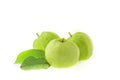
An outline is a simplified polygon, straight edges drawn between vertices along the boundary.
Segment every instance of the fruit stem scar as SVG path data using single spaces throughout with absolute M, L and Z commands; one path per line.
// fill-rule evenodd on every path
M 39 34 L 37 33 L 36 34 L 39 38 Z
M 69 31 L 68 33 L 70 36 L 71 38 L 72 36 L 72 35 Z
M 63 38 L 62 37 L 61 42 L 64 42 L 65 39 Z

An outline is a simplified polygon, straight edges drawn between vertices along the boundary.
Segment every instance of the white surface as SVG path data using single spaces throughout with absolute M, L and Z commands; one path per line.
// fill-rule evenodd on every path
M 58 0 L 24 0 L 0 0 L 0 76 L 0 80 L 120 80 L 120 28 L 119 30 L 120 24 L 120 4 L 119 0 Z M 60 69 L 52 68 L 52 67 L 46 70 L 24 71 L 22 71 L 19 67 L 14 64 L 14 62 L 17 56 L 21 51 L 32 48 L 32 43 L 33 41 L 36 37 L 35 33 L 37 32 L 41 33 L 43 31 L 52 31 L 57 33 L 62 37 L 68 38 L 68 32 L 69 32 L 73 33 L 77 31 L 81 31 L 85 32 L 89 34 L 93 41 L 94 47 L 94 51 L 93 55 L 89 60 L 81 62 L 78 62 L 75 66 L 65 69 Z

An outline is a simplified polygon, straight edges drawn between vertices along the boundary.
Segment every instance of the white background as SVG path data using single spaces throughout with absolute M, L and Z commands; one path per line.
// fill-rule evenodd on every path
M 120 28 L 119 30 L 120 24 L 120 4 L 119 0 L 0 0 L 0 80 L 120 80 Z M 36 37 L 35 32 L 41 33 L 43 31 L 51 31 L 55 32 L 61 36 L 67 38 L 68 36 L 68 32 L 75 33 L 73 32 L 81 31 L 86 33 L 90 36 L 92 40 L 94 45 L 94 49 L 93 56 L 88 60 L 82 62 L 78 62 L 75 66 L 65 69 L 57 69 L 52 67 L 46 70 L 39 70 L 25 71 L 21 70 L 18 66 L 14 64 L 14 62 L 17 56 L 20 52 L 24 50 L 31 49 L 32 47 L 32 43 Z

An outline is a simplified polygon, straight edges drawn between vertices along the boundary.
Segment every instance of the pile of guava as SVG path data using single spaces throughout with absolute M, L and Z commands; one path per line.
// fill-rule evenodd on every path
M 21 64 L 21 66 L 20 67 L 25 70 L 36 69 L 46 69 L 52 66 L 56 68 L 64 68 L 72 66 L 78 62 L 78 61 L 82 60 L 86 60 L 90 58 L 92 54 L 93 50 L 93 47 L 91 39 L 86 33 L 82 32 L 77 32 L 72 35 L 73 34 L 69 33 L 69 37 L 67 39 L 63 38 L 60 38 L 56 33 L 47 31 L 45 31 L 40 34 L 40 36 L 37 32 L 37 38 L 34 40 L 33 45 L 33 49 L 26 50 L 18 54 L 17 58 L 15 62 L 17 64 Z

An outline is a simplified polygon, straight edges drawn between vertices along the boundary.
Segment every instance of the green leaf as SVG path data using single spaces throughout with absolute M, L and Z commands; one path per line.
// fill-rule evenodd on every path
M 21 67 L 21 69 L 25 70 L 38 69 L 46 69 L 51 66 L 50 65 L 45 59 L 46 58 L 36 58 L 32 56 L 31 56 L 27 58 L 23 61 L 23 62 L 20 67 Z
M 27 58 L 31 56 L 35 57 L 36 58 L 45 58 L 45 52 L 41 50 L 35 49 L 31 49 L 24 51 L 20 53 L 17 57 L 17 58 L 15 62 L 16 64 L 20 64 Z

